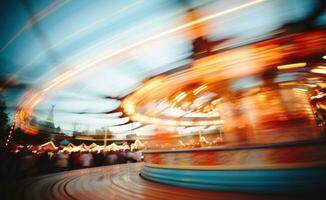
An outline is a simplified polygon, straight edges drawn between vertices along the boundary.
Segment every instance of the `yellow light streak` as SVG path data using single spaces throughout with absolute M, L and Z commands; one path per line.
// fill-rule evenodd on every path
M 315 68 L 311 70 L 312 73 L 325 74 L 326 74 L 326 69 L 320 68 Z
M 218 99 L 216 99 L 211 102 L 214 106 L 215 105 L 223 99 L 220 98 Z
M 197 88 L 193 91 L 194 95 L 196 95 L 207 88 L 207 86 L 205 85 L 203 85 Z
M 280 70 L 292 69 L 305 67 L 307 64 L 308 63 L 305 62 L 301 63 L 296 63 L 284 65 L 277 66 L 277 69 Z
M 326 69 L 326 66 L 317 66 L 317 68 L 322 69 Z
M 208 120 L 210 119 L 198 121 L 194 120 L 178 120 L 166 119 L 162 119 L 154 117 L 150 117 L 145 115 L 140 114 L 136 114 L 132 116 L 131 119 L 135 121 L 138 121 L 144 124 L 153 124 L 167 126 L 186 126 L 184 127 L 193 126 L 202 126 L 217 125 L 221 125 L 225 122 L 222 120 L 218 119 L 214 119 Z
M 184 98 L 187 96 L 186 92 L 182 92 L 176 96 L 175 99 L 178 103 L 179 102 Z

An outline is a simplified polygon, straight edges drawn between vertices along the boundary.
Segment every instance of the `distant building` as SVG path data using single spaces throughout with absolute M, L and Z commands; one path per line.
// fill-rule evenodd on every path
M 126 134 L 126 139 L 136 139 L 137 135 L 135 134 L 128 134 L 127 136 Z
M 46 120 L 41 124 L 44 126 L 46 127 L 44 128 L 53 129 L 57 129 L 55 128 L 54 119 L 54 107 L 56 106 L 52 105 L 51 109 Z
M 61 140 L 68 139 L 71 137 L 61 133 L 61 129 L 60 126 L 56 127 L 55 128 L 54 117 L 54 110 L 55 106 L 53 104 L 52 106 L 46 119 L 46 120 L 39 121 L 37 122 L 35 118 L 33 123 L 37 124 L 37 127 L 41 134 L 48 134 L 50 140 Z

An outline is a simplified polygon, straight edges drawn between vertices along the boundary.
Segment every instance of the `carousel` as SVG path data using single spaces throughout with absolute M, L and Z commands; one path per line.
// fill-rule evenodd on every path
M 133 121 L 138 121 L 144 124 L 152 124 L 162 128 L 156 134 L 148 138 L 147 151 L 144 152 L 144 163 L 140 173 L 143 178 L 153 181 L 178 186 L 200 189 L 263 192 L 280 192 L 321 191 L 326 185 L 325 94 L 325 79 L 326 69 L 323 58 L 326 45 L 325 31 L 313 31 L 298 34 L 282 35 L 240 46 L 215 50 L 208 39 L 200 36 L 194 40 L 193 62 L 179 71 L 159 75 L 143 83 L 140 88 L 124 99 L 122 106 L 125 113 L 129 115 Z

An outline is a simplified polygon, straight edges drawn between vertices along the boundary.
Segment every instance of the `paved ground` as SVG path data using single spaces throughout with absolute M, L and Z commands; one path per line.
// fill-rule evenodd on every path
M 158 200 L 184 200 L 188 199 L 195 200 L 203 199 L 207 200 L 211 199 L 224 200 L 253 200 L 257 199 L 276 200 L 282 199 L 286 200 L 293 199 L 326 199 L 326 197 L 316 194 L 312 195 L 304 194 L 259 194 L 235 192 L 211 191 L 196 190 L 165 185 L 148 181 L 139 176 L 139 171 L 142 163 L 130 164 L 110 166 L 70 171 L 32 178 L 17 182 L 11 182 L 1 183 L 0 192 L 0 200 L 19 199 L 37 200 L 56 199 L 60 200 L 71 199 L 117 199 L 122 200 L 126 199 L 135 200 L 139 199 Z

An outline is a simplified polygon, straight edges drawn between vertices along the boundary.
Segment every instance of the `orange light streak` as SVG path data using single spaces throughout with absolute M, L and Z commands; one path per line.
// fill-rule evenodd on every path
M 307 66 L 307 63 L 305 62 L 301 63 L 296 63 L 284 65 L 277 66 L 277 69 L 280 70 L 293 69 L 297 68 L 301 68 Z

